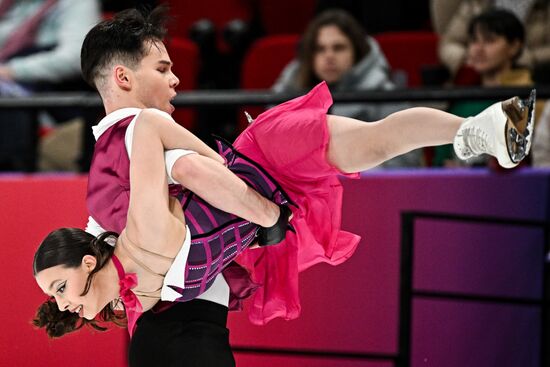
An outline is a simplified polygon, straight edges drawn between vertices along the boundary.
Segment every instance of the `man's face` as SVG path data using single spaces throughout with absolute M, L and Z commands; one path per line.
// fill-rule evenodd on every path
M 172 72 L 172 63 L 166 49 L 165 45 L 160 42 L 151 42 L 146 46 L 149 52 L 141 61 L 138 67 L 134 72 L 134 82 L 132 86 L 135 96 L 143 107 L 148 108 L 155 108 L 171 114 L 175 108 L 170 102 L 177 94 L 175 89 L 179 83 L 179 79 Z
M 478 30 L 469 42 L 468 49 L 468 64 L 482 75 L 499 73 L 510 69 L 512 65 L 514 56 L 519 52 L 521 45 L 518 41 L 510 42 L 503 36 L 492 33 L 483 33 Z
M 330 25 L 319 28 L 313 60 L 313 69 L 315 74 L 320 80 L 324 80 L 328 83 L 338 82 L 345 73 L 353 67 L 354 59 L 354 50 L 351 42 L 343 32 L 335 25 Z

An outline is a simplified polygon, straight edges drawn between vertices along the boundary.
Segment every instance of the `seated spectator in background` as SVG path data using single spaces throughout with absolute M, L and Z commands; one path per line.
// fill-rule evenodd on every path
M 525 30 L 520 20 L 512 13 L 505 10 L 491 9 L 473 18 L 468 27 L 467 64 L 481 76 L 481 86 L 486 87 L 515 86 L 533 86 L 530 70 L 517 64 L 525 43 Z M 450 107 L 450 112 L 463 117 L 474 116 L 496 101 L 483 101 L 465 101 L 456 103 Z M 450 145 L 435 147 L 434 166 L 454 166 L 458 164 Z M 479 159 L 469 163 L 472 165 L 487 165 L 487 157 L 479 157 Z M 543 105 L 539 102 L 537 108 Z
M 441 34 L 439 50 L 440 59 L 453 75 L 463 66 L 467 58 L 467 47 L 469 39 L 468 26 L 474 17 L 491 8 L 505 9 L 515 14 L 525 27 L 525 47 L 523 53 L 518 60 L 518 64 L 532 68 L 537 65 L 550 63 L 550 0 L 461 0 L 458 5 L 453 7 L 448 0 L 431 0 L 434 21 Z M 448 18 L 448 24 L 443 24 Z
M 396 88 L 389 76 L 389 65 L 378 44 L 372 37 L 368 36 L 358 22 L 346 12 L 339 10 L 329 10 L 320 14 L 310 22 L 302 39 L 298 59 L 294 60 L 287 65 L 273 87 L 274 92 L 301 92 L 310 89 L 323 80 L 327 82 L 331 92 L 369 90 L 388 90 Z M 394 112 L 407 108 L 405 104 L 373 103 L 336 103 L 331 109 L 330 113 L 367 121 L 374 121 L 379 120 Z M 420 166 L 422 162 L 422 151 L 416 150 L 383 163 L 382 167 L 413 167 Z
M 80 48 L 85 35 L 92 26 L 100 20 L 100 8 L 98 0 L 1 0 L 0 5 L 0 95 L 23 96 L 42 91 L 76 90 L 85 89 L 85 84 L 80 77 Z M 36 115 L 28 111 L 14 111 L 2 110 L 0 114 L 0 169 L 20 170 L 28 168 L 29 150 L 34 141 L 32 137 L 36 134 L 34 122 Z M 55 121 L 61 122 L 75 117 L 76 111 L 65 111 L 49 110 Z

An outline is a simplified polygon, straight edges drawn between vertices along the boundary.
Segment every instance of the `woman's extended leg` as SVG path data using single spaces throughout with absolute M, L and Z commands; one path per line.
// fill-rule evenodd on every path
M 328 158 L 329 162 L 344 172 L 355 172 L 365 170 L 376 166 L 387 160 L 417 148 L 451 143 L 464 119 L 436 109 L 418 107 L 397 112 L 379 121 L 368 123 L 358 120 L 341 116 L 327 115 L 327 120 L 330 137 L 328 152 Z
M 418 107 L 397 112 L 377 122 L 367 123 L 344 117 L 328 115 L 327 119 L 330 138 L 328 153 L 328 161 L 344 172 L 354 172 L 371 168 L 391 158 L 417 148 L 453 143 L 458 158 L 465 159 L 482 154 L 489 154 L 497 158 L 500 165 L 507 168 L 513 168 L 528 154 L 532 141 L 536 95 L 534 89 L 527 100 L 522 100 L 517 97 L 494 104 L 477 115 L 466 119 L 435 109 Z

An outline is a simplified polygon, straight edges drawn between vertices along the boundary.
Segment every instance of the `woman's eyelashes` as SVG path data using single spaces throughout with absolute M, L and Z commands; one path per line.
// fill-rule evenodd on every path
M 57 293 L 62 294 L 64 292 L 66 284 L 66 281 L 62 283 L 57 289 Z

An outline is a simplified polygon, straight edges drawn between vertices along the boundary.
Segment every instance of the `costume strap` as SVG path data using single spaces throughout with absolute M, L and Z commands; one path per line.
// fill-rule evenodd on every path
M 120 248 L 137 264 L 146 271 L 151 274 L 158 277 L 164 278 L 165 274 L 161 274 L 156 272 L 144 263 L 138 259 L 134 255 L 131 250 L 127 248 L 127 246 L 138 250 L 154 256 L 163 260 L 170 261 L 168 262 L 172 263 L 174 259 L 169 257 L 164 256 L 150 251 L 143 248 L 133 243 L 129 240 L 127 236 L 122 236 L 121 234 L 120 239 Z
M 142 312 L 142 307 L 136 295 L 130 290 L 137 285 L 137 277 L 135 273 L 130 273 L 126 274 L 120 260 L 113 253 L 112 258 L 113 262 L 118 274 L 119 280 L 119 295 L 124 305 L 128 322 L 128 330 L 131 337 L 134 332 L 137 320 Z

